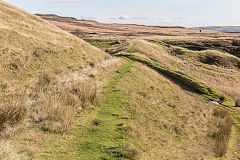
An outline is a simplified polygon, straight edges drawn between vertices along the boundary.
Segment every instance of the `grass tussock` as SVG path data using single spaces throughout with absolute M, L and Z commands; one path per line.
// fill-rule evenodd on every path
M 215 110 L 215 115 L 218 119 L 217 124 L 217 129 L 213 131 L 212 130 L 212 135 L 211 135 L 215 141 L 215 152 L 217 156 L 217 157 L 221 157 L 227 153 L 228 146 L 228 142 L 231 134 L 232 127 L 232 123 L 233 123 L 229 113 L 225 110 Z
M 235 105 L 236 107 L 240 107 L 240 99 L 237 99 L 235 103 Z
M 42 86 L 49 85 L 52 80 L 53 82 L 54 77 L 48 72 L 43 72 L 45 73 L 41 73 L 39 77 L 38 84 Z
M 57 93 L 52 90 L 47 90 L 49 91 L 44 91 L 40 92 L 38 99 L 37 104 L 34 108 L 30 114 L 35 123 L 39 123 L 42 131 L 47 131 L 57 133 L 63 133 L 69 130 L 71 127 L 73 123 L 75 115 L 74 112 L 74 108 L 70 106 L 66 105 L 62 98 L 61 93 Z
M 72 91 L 77 95 L 78 95 L 81 102 L 81 106 L 84 108 L 86 108 L 92 104 L 96 104 L 97 100 L 97 84 L 95 83 L 91 80 L 87 81 L 85 81 L 80 83 L 73 86 L 72 87 Z
M 11 126 L 17 123 L 23 118 L 24 114 L 24 107 L 22 101 L 19 99 L 11 98 L 11 100 L 6 100 L 2 99 L 0 105 L 0 131 L 2 131 L 6 126 L 7 125 L 11 125 Z M 3 97 L 6 99 L 9 97 Z

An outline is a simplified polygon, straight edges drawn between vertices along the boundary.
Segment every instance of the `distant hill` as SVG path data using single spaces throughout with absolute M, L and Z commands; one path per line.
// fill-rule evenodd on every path
M 240 26 L 208 26 L 206 27 L 196 27 L 196 29 L 209 30 L 217 31 L 226 32 L 233 32 L 231 33 L 236 32 L 240 32 Z
M 79 20 L 75 18 L 71 17 L 63 17 L 53 14 L 36 14 L 36 15 L 49 22 L 55 25 L 64 30 L 74 34 L 81 38 L 85 39 L 88 38 L 99 38 L 104 35 L 104 36 L 108 35 L 108 38 L 113 38 L 120 37 L 124 38 L 128 37 L 135 38 L 141 36 L 171 36 L 178 35 L 180 36 L 192 34 L 198 34 L 199 30 L 194 29 L 190 29 L 178 26 L 150 26 L 133 24 L 129 24 L 103 23 L 91 20 Z M 209 34 L 215 33 L 215 31 L 208 31 Z

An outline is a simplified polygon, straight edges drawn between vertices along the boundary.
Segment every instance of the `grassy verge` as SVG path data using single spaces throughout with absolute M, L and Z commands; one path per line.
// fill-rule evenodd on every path
M 194 78 L 182 72 L 171 70 L 163 66 L 162 66 L 156 62 L 142 58 L 138 56 L 129 54 L 120 54 L 117 56 L 123 56 L 135 61 L 145 64 L 159 72 L 176 81 L 183 85 L 192 91 L 196 92 L 202 95 L 208 99 L 208 100 L 212 100 L 220 103 L 224 105 L 231 106 L 235 106 L 235 102 L 229 97 L 222 94 L 216 91 L 212 88 Z

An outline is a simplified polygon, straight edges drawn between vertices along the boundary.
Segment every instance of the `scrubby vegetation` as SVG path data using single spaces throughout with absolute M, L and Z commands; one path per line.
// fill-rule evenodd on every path
M 24 107 L 20 98 L 21 97 L 12 97 L 4 96 L 6 97 L 1 97 L 0 112 L 0 135 L 2 130 L 3 131 L 7 125 L 9 125 L 13 126 L 15 124 L 20 122 L 23 117 L 25 113 L 24 112 Z
M 235 105 L 236 107 L 240 107 L 240 99 L 237 99 L 235 103 Z
M 229 113 L 225 110 L 215 110 L 214 116 L 215 115 L 218 119 L 217 123 L 217 127 L 213 132 L 212 130 L 211 136 L 215 141 L 215 151 L 218 157 L 222 157 L 225 153 L 226 154 L 228 146 L 228 142 L 231 134 L 232 127 L 232 123 L 233 123 Z

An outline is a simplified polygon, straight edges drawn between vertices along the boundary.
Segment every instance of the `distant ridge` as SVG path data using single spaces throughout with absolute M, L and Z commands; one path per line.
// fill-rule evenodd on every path
M 94 20 L 78 19 L 73 17 L 69 17 L 61 16 L 54 14 L 34 14 L 46 20 L 59 21 L 68 22 L 66 21 L 73 22 L 77 22 L 77 21 L 79 22 L 84 21 L 88 22 L 101 23 Z M 184 28 L 186 27 L 180 26 L 153 26 L 149 25 L 133 24 L 123 24 L 126 25 L 131 25 L 140 26 L 149 27 L 164 28 Z M 114 24 L 119 25 L 119 23 L 111 23 Z M 110 22 L 109 25 L 111 24 Z
M 240 26 L 208 26 L 204 27 L 195 27 L 195 29 L 210 30 L 223 32 L 232 33 L 240 32 Z

